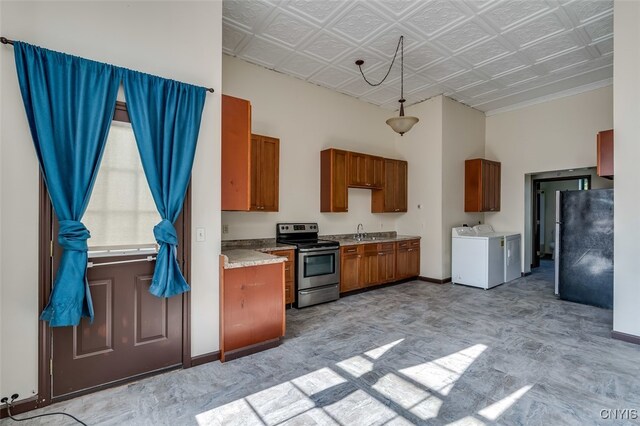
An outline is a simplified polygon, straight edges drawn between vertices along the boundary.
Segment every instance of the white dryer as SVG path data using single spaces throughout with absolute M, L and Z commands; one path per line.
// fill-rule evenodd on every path
M 452 283 L 465 285 L 487 289 L 494 287 L 504 282 L 504 237 L 495 233 L 486 232 L 468 227 L 457 227 L 452 229 Z
M 503 238 L 502 246 L 504 251 L 504 282 L 509 282 L 517 278 L 521 277 L 521 255 L 520 251 L 521 243 L 521 234 L 514 232 L 496 232 L 491 225 L 484 224 L 474 226 L 474 229 L 478 235 L 485 236 L 498 236 Z

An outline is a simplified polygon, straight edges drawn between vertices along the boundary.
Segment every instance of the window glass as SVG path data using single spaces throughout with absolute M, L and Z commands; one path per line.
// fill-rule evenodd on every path
M 97 178 L 87 210 L 82 220 L 90 231 L 92 237 L 88 240 L 89 248 L 93 251 L 103 249 L 112 249 L 130 247 L 154 246 L 156 242 L 153 233 L 153 228 L 161 219 L 157 211 L 144 174 L 131 124 L 113 120 Z

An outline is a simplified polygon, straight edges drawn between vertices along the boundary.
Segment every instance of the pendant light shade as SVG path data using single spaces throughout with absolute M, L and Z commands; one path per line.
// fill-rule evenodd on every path
M 400 134 L 401 136 L 408 131 L 420 120 L 416 117 L 412 116 L 399 116 L 397 117 L 393 117 L 386 120 L 386 124 L 388 124 L 395 132 Z
M 358 59 L 355 63 L 359 68 L 361 74 L 365 81 L 372 86 L 378 86 L 384 82 L 389 75 L 397 56 L 398 50 L 401 52 L 401 95 L 399 100 L 400 106 L 399 116 L 387 119 L 386 122 L 392 129 L 394 131 L 402 136 L 412 128 L 419 120 L 417 117 L 409 116 L 405 116 L 404 111 L 404 103 L 405 101 L 403 93 L 404 80 L 403 53 L 403 41 L 404 37 L 401 35 L 389 69 L 381 81 L 377 83 L 371 83 L 366 77 L 362 69 L 362 65 L 364 64 L 364 60 Z

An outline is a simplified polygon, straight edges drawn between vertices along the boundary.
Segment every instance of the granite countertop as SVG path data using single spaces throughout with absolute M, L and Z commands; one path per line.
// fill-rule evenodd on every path
M 404 241 L 409 240 L 421 239 L 421 236 L 398 235 L 392 236 L 372 236 L 367 238 L 360 241 L 354 239 L 352 235 L 347 236 L 332 236 L 334 240 L 339 242 L 341 246 L 348 246 L 364 244 L 383 243 Z
M 224 269 L 231 269 L 277 263 L 288 261 L 286 257 L 275 256 L 255 250 L 247 249 L 232 249 L 230 250 L 223 250 L 222 254 L 224 257 Z
M 277 243 L 275 239 L 249 239 L 247 240 L 236 240 L 222 241 L 222 250 L 223 252 L 240 249 L 245 250 L 254 250 L 259 252 L 263 252 L 281 250 L 288 250 L 295 249 L 295 246 L 285 244 Z

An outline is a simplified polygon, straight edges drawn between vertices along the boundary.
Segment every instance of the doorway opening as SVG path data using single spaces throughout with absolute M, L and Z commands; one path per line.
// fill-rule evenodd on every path
M 614 185 L 611 180 L 599 177 L 595 167 L 561 170 L 536 173 L 525 174 L 525 269 L 530 273 L 548 273 L 553 270 L 553 263 L 556 240 L 556 192 L 570 190 L 585 190 L 605 188 L 610 188 Z

